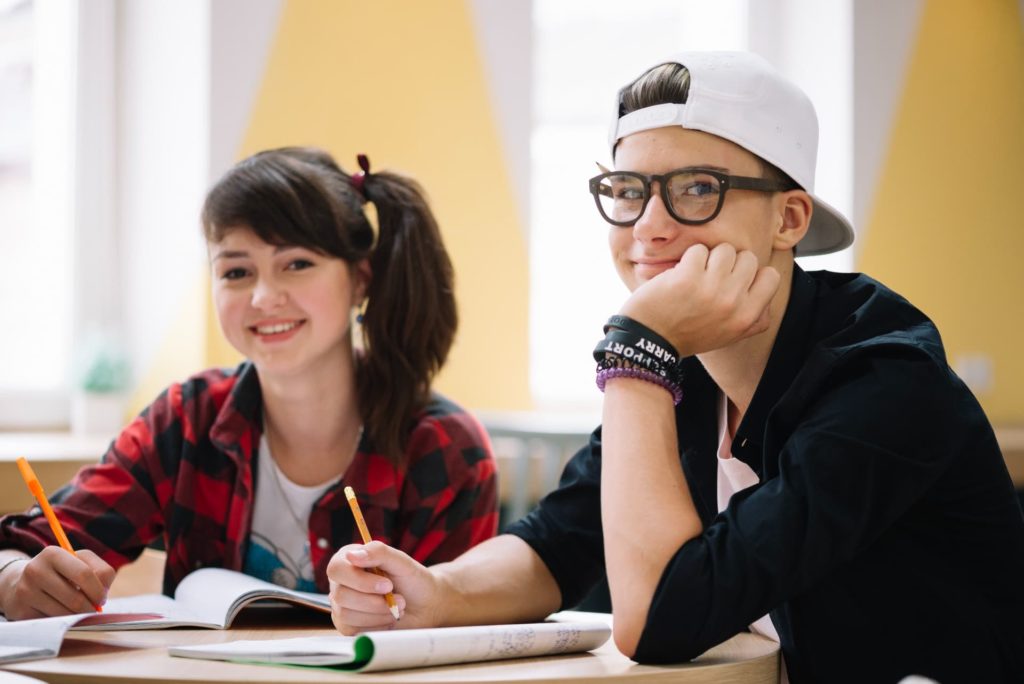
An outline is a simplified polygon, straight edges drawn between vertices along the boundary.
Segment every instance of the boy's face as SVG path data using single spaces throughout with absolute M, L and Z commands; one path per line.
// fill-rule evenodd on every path
M 609 227 L 609 245 L 618 274 L 630 291 L 676 264 L 688 247 L 699 243 L 711 248 L 726 241 L 738 250 L 751 250 L 762 265 L 767 265 L 772 255 L 774 232 L 781 223 L 781 204 L 777 194 L 734 189 L 727 192 L 720 213 L 710 222 L 700 225 L 685 225 L 674 220 L 666 211 L 659 188 L 656 183 L 651 190 L 652 196 L 644 212 L 632 227 Z M 672 126 L 638 132 L 620 140 L 616 151 L 615 170 L 657 174 L 688 167 L 710 168 L 731 175 L 760 178 L 764 176 L 761 161 L 751 153 L 731 142 L 707 133 Z

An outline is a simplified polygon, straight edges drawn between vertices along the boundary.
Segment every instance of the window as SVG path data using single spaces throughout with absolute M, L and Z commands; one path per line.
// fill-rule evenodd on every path
M 50 429 L 68 426 L 70 387 L 83 332 L 116 318 L 116 286 L 109 284 L 117 266 L 112 240 L 112 196 L 108 187 L 115 153 L 113 104 L 114 0 L 0 0 L 0 240 L 4 246 L 4 268 L 0 270 L 0 308 L 7 324 L 7 333 L 0 337 L 0 429 Z
M 5 335 L 0 336 L 0 418 L 6 427 L 59 422 L 67 407 L 62 395 L 66 384 L 71 326 L 72 221 L 74 120 L 73 4 L 35 0 L 9 0 L 0 3 L 0 240 L 4 246 L 4 268 L 0 269 L 0 306 L 6 325 Z

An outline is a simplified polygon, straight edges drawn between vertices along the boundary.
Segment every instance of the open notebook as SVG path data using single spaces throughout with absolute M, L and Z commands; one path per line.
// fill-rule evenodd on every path
M 178 585 L 173 599 L 158 593 L 110 599 L 104 605 L 104 612 L 7 622 L 0 619 L 0 663 L 57 656 L 66 631 L 110 631 L 192 627 L 216 629 L 226 629 L 243 609 L 253 604 L 270 602 L 300 605 L 326 613 L 331 612 L 328 595 L 295 591 L 234 571 L 217 568 L 204 568 L 191 573 Z
M 247 640 L 205 645 L 173 647 L 168 650 L 172 656 L 265 664 L 279 664 L 329 667 L 352 671 L 374 671 L 403 669 L 514 658 L 544 656 L 593 650 L 606 642 L 611 634 L 609 617 L 596 614 L 566 612 L 553 615 L 544 623 L 396 630 L 368 632 L 352 637 L 338 635 L 272 640 Z
M 0 622 L 0 664 L 58 656 L 66 632 L 73 628 L 115 629 L 118 623 L 130 623 L 157 617 L 150 614 L 125 614 L 105 612 L 101 614 L 93 613 L 62 616 L 10 622 Z
M 330 613 L 330 604 L 328 595 L 291 590 L 235 571 L 218 568 L 202 568 L 187 575 L 178 585 L 173 599 L 161 594 L 150 594 L 110 599 L 104 606 L 104 612 L 157 614 L 162 617 L 119 622 L 105 625 L 75 625 L 74 630 L 110 630 L 155 629 L 174 627 L 195 627 L 225 630 L 245 607 L 257 602 L 286 602 Z

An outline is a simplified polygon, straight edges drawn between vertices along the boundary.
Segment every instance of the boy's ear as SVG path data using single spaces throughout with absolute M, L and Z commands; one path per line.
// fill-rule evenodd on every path
M 780 220 L 775 230 L 773 238 L 773 249 L 780 250 L 794 249 L 797 244 L 807 233 L 813 210 L 813 202 L 807 192 L 799 189 L 780 193 L 778 209 Z

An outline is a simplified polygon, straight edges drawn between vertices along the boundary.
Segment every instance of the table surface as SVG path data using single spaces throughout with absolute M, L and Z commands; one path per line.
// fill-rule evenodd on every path
M 288 618 L 247 617 L 244 612 L 230 630 L 162 630 L 106 632 L 68 632 L 58 658 L 11 664 L 0 670 L 0 683 L 4 671 L 59 684 L 102 681 L 118 684 L 166 682 L 249 684 L 272 682 L 350 681 L 365 684 L 434 682 L 495 682 L 541 684 L 548 682 L 585 681 L 608 679 L 633 683 L 656 682 L 751 684 L 777 684 L 780 652 L 776 643 L 753 634 L 741 634 L 714 648 L 691 663 L 675 666 L 644 666 L 632 662 L 617 652 L 611 640 L 593 652 L 560 656 L 499 661 L 379 673 L 347 673 L 318 669 L 232 663 L 172 657 L 165 652 L 168 645 L 218 643 L 240 639 L 263 639 L 335 634 L 334 628 L 323 626 L 322 618 L 300 611 L 275 611 L 289 614 Z

